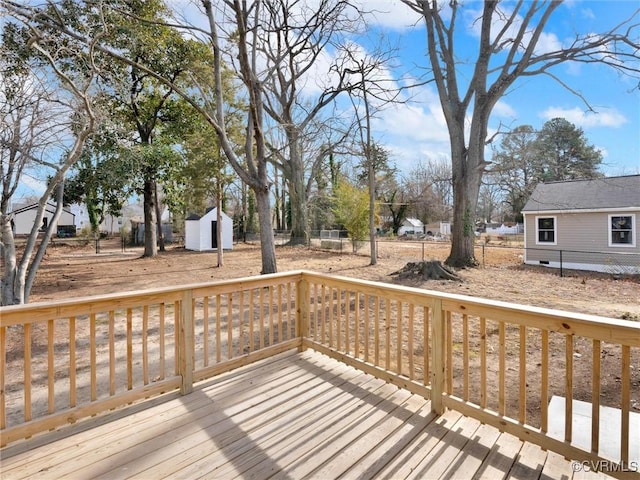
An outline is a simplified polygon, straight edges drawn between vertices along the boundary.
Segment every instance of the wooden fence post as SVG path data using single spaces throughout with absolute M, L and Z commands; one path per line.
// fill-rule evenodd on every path
M 444 317 L 442 307 L 442 301 L 439 299 L 434 299 L 432 307 L 432 320 L 431 324 L 432 332 L 432 348 L 431 391 L 431 411 L 439 415 L 444 414 L 444 409 L 442 397 L 444 391 L 445 373 L 445 338 Z
M 181 311 L 179 328 L 180 334 L 179 357 L 177 360 L 179 367 L 179 372 L 182 378 L 181 388 L 180 390 L 182 395 L 190 394 L 193 390 L 193 362 L 194 336 L 193 302 L 192 291 L 188 290 L 183 293 L 181 304 Z
M 302 274 L 296 285 L 296 330 L 300 339 L 299 351 L 301 352 L 305 350 L 304 342 L 307 338 L 309 333 L 310 304 L 309 283 L 304 274 Z

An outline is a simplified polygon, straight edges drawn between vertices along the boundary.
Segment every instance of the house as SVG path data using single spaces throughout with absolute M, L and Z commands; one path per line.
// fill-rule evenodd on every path
M 34 224 L 39 206 L 38 203 L 23 205 L 16 205 L 13 211 L 9 213 L 11 217 L 15 236 L 25 235 L 29 235 Z M 75 222 L 75 216 L 68 208 L 64 207 L 55 227 L 56 236 L 62 237 L 75 236 L 76 231 Z M 40 230 L 44 231 L 48 227 L 52 220 L 56 209 L 56 203 L 48 202 L 45 206 L 44 214 Z
M 217 250 L 217 229 L 219 228 L 217 220 L 217 208 L 210 208 L 202 217 L 195 214 L 188 216 L 185 222 L 185 248 L 188 250 L 200 251 Z M 223 212 L 221 212 L 222 222 L 222 248 L 230 251 L 233 247 L 233 222 L 231 218 Z
M 638 232 L 637 223 L 640 219 L 640 175 L 625 176 L 538 184 L 523 210 L 525 229 L 525 263 L 529 264 L 613 273 L 640 273 L 640 244 L 637 237 Z
M 406 218 L 398 230 L 398 235 L 413 235 L 424 234 L 424 226 L 423 222 L 418 219 L 414 218 Z
M 104 215 L 104 219 L 100 224 L 98 230 L 109 235 L 119 235 L 124 225 L 124 221 L 122 216 L 117 217 L 107 213 Z M 78 230 L 86 229 L 90 231 L 91 227 L 88 210 L 85 204 L 70 204 L 69 209 L 75 216 L 75 223 Z

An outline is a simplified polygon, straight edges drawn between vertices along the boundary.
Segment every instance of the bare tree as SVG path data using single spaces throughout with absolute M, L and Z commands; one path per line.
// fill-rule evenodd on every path
M 578 95 L 591 110 L 588 101 L 554 74 L 553 68 L 567 62 L 607 65 L 623 74 L 640 77 L 640 46 L 638 42 L 638 9 L 632 16 L 605 32 L 576 34 L 570 45 L 552 51 L 541 48 L 541 37 L 562 2 L 549 0 L 518 1 L 511 3 L 487 0 L 481 4 L 453 0 L 446 2 L 435 0 L 401 0 L 423 17 L 426 29 L 427 54 L 433 79 L 437 89 L 449 132 L 454 192 L 454 220 L 452 228 L 452 248 L 446 264 L 460 267 L 477 265 L 473 248 L 474 236 L 473 229 L 482 175 L 488 163 L 485 159 L 488 122 L 495 105 L 519 79 L 537 75 L 546 75 L 556 80 L 573 94 Z M 468 28 L 462 22 L 462 8 L 473 8 L 482 4 L 475 23 L 479 32 L 475 64 L 468 80 L 459 65 L 459 51 L 456 43 L 458 30 Z
M 0 141 L 2 141 L 0 174 L 2 185 L 2 196 L 0 200 L 0 243 L 5 267 L 1 282 L 1 299 L 3 305 L 27 303 L 36 274 L 63 208 L 64 177 L 71 166 L 79 159 L 86 141 L 97 125 L 90 94 L 95 72 L 90 67 L 75 76 L 62 70 L 61 59 L 48 51 L 50 46 L 37 29 L 21 30 L 11 23 L 11 43 L 5 38 L 4 47 L 10 43 L 21 52 L 2 49 L 2 125 Z M 13 218 L 9 211 L 9 203 L 28 171 L 47 172 L 49 180 L 39 200 L 34 222 L 19 260 L 12 226 Z M 55 212 L 45 231 L 41 230 L 46 206 L 53 194 L 56 205 Z M 57 45 L 52 50 L 66 61 L 73 57 L 68 50 Z M 29 50 L 37 52 L 39 62 L 29 61 Z M 19 46 L 27 32 L 30 36 L 27 45 Z M 13 60 L 22 58 L 8 68 L 11 62 L 6 60 L 13 55 Z
M 348 0 L 321 0 L 315 3 L 286 0 L 270 0 L 264 2 L 265 14 L 260 26 L 262 33 L 258 47 L 266 63 L 263 73 L 264 102 L 265 111 L 284 132 L 287 147 L 283 150 L 274 150 L 278 164 L 288 182 L 289 198 L 291 206 L 291 244 L 306 244 L 308 240 L 307 195 L 311 180 L 319 166 L 317 161 L 306 162 L 303 147 L 308 128 L 326 106 L 333 102 L 337 95 L 345 89 L 345 73 L 331 64 L 326 72 L 317 70 L 317 65 L 328 56 L 328 47 L 341 48 L 337 43 L 341 37 L 354 30 L 360 15 Z M 315 160 L 323 157 L 315 155 Z

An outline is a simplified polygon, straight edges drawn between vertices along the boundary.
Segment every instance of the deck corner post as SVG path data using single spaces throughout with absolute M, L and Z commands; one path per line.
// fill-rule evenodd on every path
M 442 300 L 437 298 L 433 300 L 431 328 L 432 330 L 432 345 L 431 352 L 432 356 L 431 383 L 431 409 L 435 414 L 440 415 L 444 413 L 443 398 L 445 379 L 445 338 L 444 313 L 442 307 Z
M 297 284 L 296 297 L 296 329 L 300 342 L 299 352 L 306 350 L 304 343 L 309 333 L 309 319 L 310 305 L 309 282 L 304 274 L 302 274 Z
M 180 391 L 182 395 L 190 394 L 193 390 L 193 366 L 194 336 L 193 301 L 192 290 L 187 290 L 183 292 L 181 303 L 181 311 L 179 329 L 180 333 L 179 356 L 178 361 L 180 377 L 182 378 Z

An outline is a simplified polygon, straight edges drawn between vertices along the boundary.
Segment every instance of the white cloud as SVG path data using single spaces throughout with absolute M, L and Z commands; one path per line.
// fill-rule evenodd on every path
M 399 0 L 375 0 L 371 1 L 361 0 L 360 5 L 362 10 L 368 12 L 365 17 L 369 23 L 395 30 L 404 30 L 408 28 L 412 28 L 416 25 L 422 25 L 421 16 Z
M 501 117 L 514 118 L 517 116 L 516 112 L 510 105 L 500 99 L 495 105 L 493 109 L 493 115 Z
M 578 127 L 590 128 L 591 127 L 608 127 L 617 128 L 627 123 L 626 117 L 615 109 L 601 108 L 594 112 L 585 111 L 577 107 L 570 109 L 564 109 L 560 107 L 549 107 L 538 115 L 542 118 L 548 120 L 555 118 L 564 118 Z

